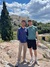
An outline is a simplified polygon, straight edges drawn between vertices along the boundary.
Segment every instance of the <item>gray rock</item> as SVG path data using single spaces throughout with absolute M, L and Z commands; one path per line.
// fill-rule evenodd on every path
M 10 51 L 7 51 L 7 53 L 11 59 L 13 56 L 13 58 L 16 57 L 16 53 L 12 50 L 8 50 Z
M 5 47 L 1 45 L 0 44 L 0 49 L 4 49 Z
M 42 49 L 48 49 L 45 45 L 40 43 L 41 44 L 37 46 L 40 47 Z
M 43 55 L 45 58 L 50 59 L 50 50 L 49 49 L 45 50 L 45 51 Z
M 11 67 L 7 64 L 10 63 L 2 59 L 0 59 L 0 63 L 4 65 L 4 67 Z
M 11 67 L 9 65 L 5 64 L 4 67 Z

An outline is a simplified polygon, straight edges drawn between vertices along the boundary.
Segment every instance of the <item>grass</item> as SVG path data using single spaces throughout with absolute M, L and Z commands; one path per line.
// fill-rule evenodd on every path
M 1 39 L 1 33 L 0 35 L 0 43 L 4 41 Z
M 48 37 L 48 41 L 50 42 L 50 37 Z
M 17 31 L 13 31 L 13 40 L 17 40 Z M 0 37 L 0 43 L 4 42 L 1 37 L 1 34 Z
M 14 31 L 13 34 L 13 40 L 17 40 L 17 31 Z
M 50 45 L 45 44 L 47 45 L 46 46 L 50 49 Z
M 0 43 L 4 42 L 0 37 Z

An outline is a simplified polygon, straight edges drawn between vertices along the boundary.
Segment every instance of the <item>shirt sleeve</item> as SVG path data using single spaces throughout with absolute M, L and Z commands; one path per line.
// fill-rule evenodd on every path
M 28 28 L 27 27 L 26 31 L 27 29 L 26 34 L 28 37 Z
M 38 31 L 38 29 L 39 28 L 35 27 L 35 30 Z

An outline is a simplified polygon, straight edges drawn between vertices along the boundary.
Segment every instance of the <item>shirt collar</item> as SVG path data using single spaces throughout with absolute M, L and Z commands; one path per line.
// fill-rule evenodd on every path
M 28 27 L 30 27 L 34 26 L 32 25 L 30 26 Z
M 25 26 L 24 28 L 20 27 L 23 29 L 25 29 Z

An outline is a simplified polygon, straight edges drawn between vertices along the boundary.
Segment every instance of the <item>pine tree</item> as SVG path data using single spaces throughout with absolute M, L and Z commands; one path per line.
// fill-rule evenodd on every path
M 12 28 L 11 19 L 9 15 L 9 13 L 6 6 L 5 2 L 3 2 L 3 8 L 1 12 L 1 34 L 2 40 L 7 41 L 14 39 L 13 38 L 13 33 Z

